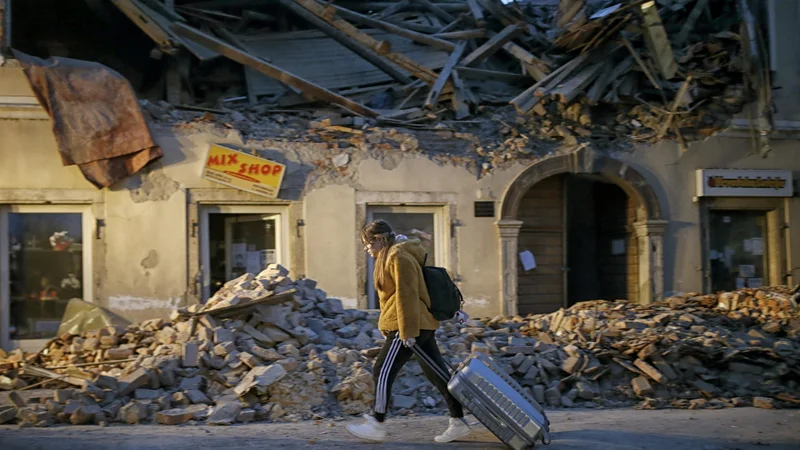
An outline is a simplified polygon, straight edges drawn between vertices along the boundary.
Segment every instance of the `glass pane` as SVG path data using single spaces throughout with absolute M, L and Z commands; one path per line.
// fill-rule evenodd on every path
M 382 219 L 386 221 L 390 224 L 397 234 L 401 234 L 405 235 L 410 239 L 419 239 L 426 250 L 428 256 L 427 257 L 426 265 L 435 265 L 434 218 L 434 213 L 376 213 L 372 215 L 374 220 Z
M 766 214 L 758 211 L 724 211 L 716 210 L 710 212 L 710 238 L 709 265 L 711 269 L 712 291 L 728 291 L 746 287 L 759 287 L 767 283 L 766 226 Z
M 274 216 L 266 216 L 259 214 L 209 214 L 209 255 L 211 278 L 210 292 L 212 295 L 228 281 L 249 272 L 257 274 L 269 264 L 277 262 L 277 251 L 276 221 Z
M 82 217 L 81 213 L 8 213 L 9 233 L 10 304 L 11 318 L 10 339 L 47 339 L 55 336 L 68 301 L 73 298 L 83 298 Z

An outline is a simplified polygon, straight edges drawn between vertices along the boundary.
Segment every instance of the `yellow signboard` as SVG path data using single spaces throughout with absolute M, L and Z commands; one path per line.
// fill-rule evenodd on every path
M 211 144 L 203 171 L 202 178 L 242 190 L 271 198 L 276 198 L 280 188 L 285 170 L 285 165 L 244 153 L 216 144 Z

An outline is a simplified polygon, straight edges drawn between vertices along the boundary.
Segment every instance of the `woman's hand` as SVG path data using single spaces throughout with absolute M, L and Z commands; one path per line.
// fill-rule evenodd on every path
M 405 346 L 409 348 L 413 347 L 415 344 L 415 338 L 407 338 L 409 339 L 405 339 L 402 341 L 404 345 Z

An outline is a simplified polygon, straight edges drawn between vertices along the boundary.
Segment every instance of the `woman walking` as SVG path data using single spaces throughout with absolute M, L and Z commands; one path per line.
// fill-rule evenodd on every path
M 439 366 L 447 371 L 435 339 L 435 332 L 440 324 L 427 309 L 431 302 L 424 281 L 421 268 L 425 258 L 425 251 L 419 240 L 409 240 L 403 236 L 396 235 L 388 223 L 377 219 L 363 228 L 361 238 L 367 252 L 375 259 L 374 280 L 381 310 L 378 327 L 386 339 L 374 365 L 375 402 L 373 415 L 365 415 L 365 422 L 345 427 L 350 433 L 360 438 L 375 441 L 383 441 L 386 437 L 385 419 L 389 403 L 392 384 L 400 370 L 413 354 L 411 349 L 415 344 Z M 471 431 L 463 416 L 463 406 L 449 393 L 446 383 L 438 377 L 432 369 L 422 362 L 421 366 L 425 376 L 444 395 L 450 414 L 449 428 L 435 438 L 435 442 L 450 442 L 468 435 Z

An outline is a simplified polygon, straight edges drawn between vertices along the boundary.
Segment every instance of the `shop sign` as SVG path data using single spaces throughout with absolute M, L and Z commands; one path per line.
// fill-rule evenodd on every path
M 789 197 L 793 196 L 792 174 L 791 170 L 746 170 L 724 169 L 700 169 L 696 171 L 697 189 L 697 196 L 738 197 Z
M 245 191 L 271 198 L 276 198 L 280 188 L 285 170 L 285 165 L 248 154 L 216 144 L 211 143 L 201 177 L 205 179 Z

